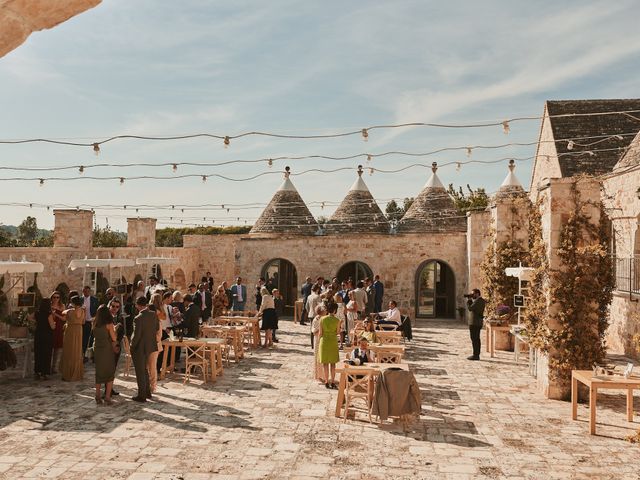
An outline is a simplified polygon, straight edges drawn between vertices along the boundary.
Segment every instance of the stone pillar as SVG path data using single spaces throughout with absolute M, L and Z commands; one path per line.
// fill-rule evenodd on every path
M 483 211 L 472 211 L 467 213 L 467 271 L 467 282 L 468 288 L 480 288 L 482 283 L 482 277 L 480 269 L 480 265 L 484 259 L 485 251 L 491 240 L 490 231 L 491 213 L 488 209 Z
M 127 239 L 127 246 L 130 247 L 151 248 L 155 248 L 156 232 L 156 224 L 157 220 L 153 218 L 128 218 Z
M 600 183 L 594 179 L 582 179 L 564 178 L 562 179 L 552 179 L 545 185 L 540 188 L 539 195 L 542 199 L 542 232 L 547 252 L 549 271 L 560 270 L 565 267 L 558 254 L 562 231 L 571 211 L 575 210 L 575 205 L 572 190 L 574 184 L 576 186 L 578 200 L 583 202 L 592 201 L 598 201 L 600 197 Z M 570 392 L 570 385 L 560 383 L 554 379 L 549 366 L 548 357 L 552 357 L 555 353 L 552 349 L 545 359 L 544 355 L 537 364 L 537 376 L 538 388 L 550 399 L 566 399 Z M 559 324 L 556 319 L 560 306 L 548 299 L 548 327 L 552 330 L 559 328 Z M 585 213 L 596 226 L 600 220 L 600 210 L 597 204 L 587 204 Z M 596 308 L 594 304 L 594 326 L 597 321 L 595 314 Z
M 84 252 L 92 248 L 93 234 L 93 212 L 88 210 L 54 210 L 54 247 L 70 247 L 75 248 Z

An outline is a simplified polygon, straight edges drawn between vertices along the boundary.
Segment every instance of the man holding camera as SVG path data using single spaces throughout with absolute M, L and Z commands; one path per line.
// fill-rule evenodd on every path
M 480 334 L 483 324 L 486 301 L 481 296 L 480 290 L 476 288 L 472 290 L 472 293 L 468 295 L 464 295 L 467 300 L 468 309 L 472 314 L 468 321 L 468 322 L 473 350 L 473 355 L 468 357 L 468 360 L 472 360 L 475 361 L 480 360 L 480 355 L 481 345 Z

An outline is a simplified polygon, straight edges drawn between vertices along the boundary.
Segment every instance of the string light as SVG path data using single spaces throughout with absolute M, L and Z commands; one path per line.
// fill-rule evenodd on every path
M 125 181 L 125 178 L 124 177 L 120 177 L 119 181 L 121 186 L 122 185 L 123 185 Z
M 575 143 L 573 141 L 569 141 L 567 144 L 567 150 L 573 150 Z
M 79 173 L 82 174 L 84 173 L 84 167 L 82 164 L 79 168 Z
M 39 181 L 39 185 L 42 186 L 44 185 L 45 180 L 41 178 Z
M 472 149 L 471 147 L 467 147 L 466 149 L 466 153 L 467 157 L 470 157 L 472 153 Z
M 372 176 L 374 172 L 374 168 L 369 168 L 369 172 L 370 176 Z
M 371 154 L 367 154 L 366 162 L 367 160 L 367 162 L 371 162 L 372 159 L 372 155 Z
M 92 144 L 93 150 L 95 155 L 98 156 L 100 152 L 100 147 L 98 143 L 94 143 Z
M 366 143 L 368 141 L 369 133 L 368 134 L 368 129 L 364 128 L 363 128 L 361 132 L 363 139 Z
M 461 169 L 462 168 L 462 164 L 459 162 L 457 162 L 456 165 L 456 170 L 458 173 Z
M 224 144 L 225 148 L 229 148 L 228 147 L 230 144 L 230 138 L 229 136 L 225 136 L 224 139 Z
M 172 163 L 172 170 L 174 173 L 177 172 L 178 168 L 178 166 L 175 162 L 173 165 Z
M 202 175 L 202 181 L 204 184 L 207 180 L 207 175 Z
M 268 162 L 267 161 L 269 167 L 272 167 L 273 165 L 273 160 L 271 159 L 269 159 Z
M 509 122 L 510 121 L 506 120 L 502 122 L 503 132 L 505 134 L 509 134 L 510 131 L 510 127 Z

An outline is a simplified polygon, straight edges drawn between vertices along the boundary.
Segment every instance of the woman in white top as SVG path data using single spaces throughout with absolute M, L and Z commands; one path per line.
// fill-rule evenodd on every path
M 345 326 L 346 332 L 346 341 L 349 346 L 351 343 L 349 337 L 349 333 L 351 328 L 355 325 L 355 322 L 358 318 L 358 308 L 357 303 L 355 299 L 355 295 L 353 290 L 348 292 L 349 301 L 345 307 L 346 313 L 346 322 Z
M 339 327 L 340 337 L 340 343 L 339 348 L 343 350 L 343 345 L 345 340 L 346 330 L 346 316 L 345 307 L 341 294 L 336 293 L 333 298 L 334 301 L 337 305 L 337 311 L 335 316 L 339 319 L 341 323 Z
M 256 316 L 262 317 L 262 321 L 261 330 L 265 330 L 265 339 L 263 347 L 273 347 L 273 342 L 272 338 L 273 332 L 277 327 L 277 314 L 275 308 L 274 298 L 266 287 L 263 286 L 260 291 L 262 298 L 260 308 Z
M 323 367 L 318 361 L 318 355 L 317 353 L 319 341 L 320 320 L 327 314 L 325 306 L 322 302 L 316 308 L 315 312 L 316 314 L 311 324 L 311 331 L 314 336 L 314 344 L 313 367 L 313 375 L 314 379 L 318 380 L 320 384 L 324 384 L 326 382 L 323 378 Z

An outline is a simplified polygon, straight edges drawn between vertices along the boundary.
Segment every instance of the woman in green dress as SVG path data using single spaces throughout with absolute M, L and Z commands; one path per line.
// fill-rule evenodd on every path
M 340 324 L 340 320 L 336 317 L 337 305 L 333 302 L 328 302 L 327 307 L 328 315 L 324 317 L 320 320 L 319 337 L 320 339 L 318 349 L 318 361 L 322 364 L 324 373 L 325 387 L 330 388 L 337 389 L 335 382 L 335 365 L 339 360 L 338 337 L 338 332 Z
M 112 315 L 106 305 L 101 305 L 97 311 L 93 326 L 95 373 L 95 389 L 96 387 L 95 399 L 97 404 L 102 404 L 101 393 L 101 386 L 105 383 L 105 396 L 104 403 L 108 405 L 112 404 L 111 397 L 112 387 L 115 374 L 115 349 L 117 348 L 116 335 Z

